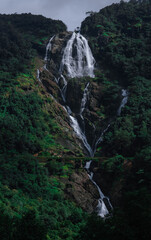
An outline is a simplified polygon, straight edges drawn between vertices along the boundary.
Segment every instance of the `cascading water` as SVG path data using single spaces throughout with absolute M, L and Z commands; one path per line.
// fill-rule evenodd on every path
M 93 78 L 94 76 L 94 72 L 93 74 L 95 61 L 94 59 L 90 48 L 89 47 L 87 40 L 79 33 L 76 33 L 74 32 L 71 37 L 67 44 L 67 45 L 64 51 L 60 68 L 60 72 L 67 71 L 67 75 L 72 78 L 77 77 L 89 76 Z
M 97 188 L 99 193 L 100 197 L 98 200 L 98 203 L 96 211 L 97 211 L 98 216 L 102 217 L 102 218 L 106 217 L 109 213 L 110 212 L 108 211 L 114 209 L 113 208 L 108 197 L 105 196 L 98 185 L 97 184 L 93 179 L 93 172 L 90 171 L 90 167 L 91 167 L 92 160 L 88 162 L 86 162 L 85 168 L 87 171 L 90 179 Z M 106 129 L 102 132 L 100 137 L 97 141 L 95 145 L 94 153 L 96 150 L 96 148 L 99 143 L 103 141 L 103 138 L 104 134 L 108 129 L 110 125 L 109 123 Z M 109 209 L 109 210 L 108 210 L 108 208 L 107 208 L 105 203 L 104 201 L 105 199 L 108 204 Z
M 39 81 L 40 82 L 41 82 L 40 75 L 40 71 L 41 70 L 37 69 L 37 78 Z
M 92 160 L 88 162 L 86 162 L 85 168 L 87 171 L 90 179 L 97 188 L 99 193 L 100 197 L 98 200 L 98 203 L 96 211 L 97 211 L 98 216 L 102 217 L 102 218 L 106 217 L 109 213 L 109 212 L 104 201 L 105 198 L 108 203 L 108 205 L 111 211 L 113 208 L 108 197 L 104 196 L 104 195 L 100 188 L 97 184 L 93 179 L 93 172 L 90 171 L 90 167 L 91 167 Z M 96 150 L 96 148 L 99 143 L 103 141 L 103 137 L 105 133 L 108 129 L 110 125 L 109 123 L 108 126 L 105 128 L 101 134 L 100 138 L 97 141 L 95 145 L 94 153 Z
M 82 130 L 79 124 L 77 119 L 74 117 L 70 107 L 66 105 L 66 93 L 68 81 L 65 78 L 64 74 L 71 78 L 88 76 L 92 78 L 94 77 L 94 67 L 95 61 L 92 54 L 87 41 L 80 33 L 76 33 L 74 32 L 68 42 L 64 50 L 61 63 L 59 72 L 60 76 L 59 79 L 55 78 L 55 82 L 58 84 L 64 104 L 64 108 L 67 112 L 70 119 L 70 123 L 77 136 L 82 140 L 84 146 L 87 150 L 90 156 L 93 156 L 97 146 L 103 139 L 104 133 L 108 130 L 109 126 L 103 131 L 100 137 L 96 142 L 94 152 L 88 142 L 85 134 Z M 90 172 L 91 161 L 87 162 L 85 167 L 87 170 L 90 179 L 97 188 L 99 193 L 100 197 L 98 201 L 97 212 L 100 217 L 105 217 L 109 212 L 104 201 L 105 198 L 111 210 L 112 206 L 108 198 L 104 196 L 100 188 L 93 179 L 93 172 Z M 83 113 L 88 99 L 89 89 L 89 84 L 88 82 L 84 90 L 83 95 L 81 102 L 80 112 L 79 113 L 84 124 Z M 49 51 L 51 51 L 53 36 L 49 41 L 48 46 L 47 44 L 46 50 L 45 61 L 46 63 L 44 67 L 47 71 L 46 65 L 49 58 Z M 122 104 L 121 108 L 124 106 Z
M 61 88 L 60 89 L 61 95 L 64 102 L 65 104 L 66 100 L 66 94 L 67 86 L 67 82 L 64 76 L 61 74 L 60 78 L 57 80 L 58 85 L 60 81 L 62 78 L 63 83 L 63 87 Z
M 98 198 L 98 203 L 96 211 L 97 211 L 98 216 L 102 217 L 103 219 L 107 214 L 108 216 L 109 212 L 104 202 L 105 197 L 106 198 L 102 192 L 100 188 L 93 179 L 93 172 L 90 172 L 90 165 L 91 167 L 92 160 L 88 162 L 86 162 L 85 169 L 87 170 L 88 174 L 88 175 L 90 179 L 97 188 L 100 196 L 99 200 Z M 110 203 L 111 208 L 112 210 L 112 206 Z
M 104 201 L 105 199 L 108 204 L 109 209 L 112 210 L 113 208 L 108 197 L 104 196 L 100 188 L 93 179 L 93 172 L 90 172 L 91 162 L 93 161 L 90 161 L 86 163 L 85 167 L 88 173 L 91 180 L 97 188 L 100 196 L 100 199 L 98 201 L 97 210 L 98 216 L 103 217 L 107 217 L 105 216 L 109 214 L 109 212 Z M 128 94 L 127 90 L 123 89 L 122 90 L 122 95 L 123 99 L 122 100 L 119 108 L 117 112 L 117 115 L 120 116 L 121 114 L 121 109 L 124 108 L 127 103 L 128 99 Z M 103 137 L 105 133 L 108 129 L 110 126 L 110 124 L 108 124 L 106 128 L 105 128 L 101 134 L 100 138 L 96 141 L 94 151 L 95 153 L 98 144 L 103 141 Z
M 103 141 L 103 137 L 105 133 L 108 129 L 110 126 L 110 124 L 107 125 L 107 126 L 102 132 L 100 136 L 96 142 L 95 144 L 94 151 L 95 152 L 97 147 L 99 143 Z
M 60 68 L 60 70 L 61 74 L 65 69 L 67 71 L 67 75 L 72 78 L 76 77 L 80 77 L 87 76 L 94 77 L 94 65 L 95 61 L 92 54 L 87 41 L 81 34 L 77 33 L 73 33 L 72 36 L 68 42 L 64 52 Z M 106 198 L 102 192 L 100 188 L 93 179 L 93 173 L 89 171 L 90 167 L 92 161 L 90 161 L 86 163 L 86 167 L 90 179 L 97 188 L 99 193 L 100 197 L 98 201 L 97 212 L 99 216 L 104 217 L 108 214 L 109 214 L 109 212 L 104 202 L 104 198 L 108 199 L 109 204 L 112 210 L 112 208 L 111 204 L 108 198 Z M 76 118 L 74 118 L 70 113 L 69 116 L 71 121 L 71 125 L 74 130 L 79 138 L 82 139 L 84 145 L 88 151 L 90 156 L 94 156 L 94 152 L 90 146 L 88 142 L 85 134 L 80 127 L 78 122 Z M 83 95 L 81 102 L 80 112 L 80 116 L 83 122 L 84 122 L 83 113 L 84 110 L 88 99 L 89 89 L 88 91 L 89 86 L 88 82 L 84 90 Z M 103 139 L 103 135 L 108 128 L 106 128 L 103 132 L 101 136 Z M 101 141 L 100 137 L 96 145 Z
M 52 44 L 52 40 L 53 40 L 55 36 L 54 36 L 52 37 L 51 37 L 46 47 L 46 51 L 44 60 L 47 62 L 49 59 L 49 52 L 51 52 Z
M 122 95 L 123 99 L 122 100 L 119 108 L 117 112 L 117 115 L 120 116 L 121 114 L 122 107 L 123 109 L 124 107 L 127 103 L 128 99 L 128 93 L 126 89 L 122 89 Z
M 84 134 L 85 134 L 85 123 L 83 115 L 82 115 L 85 109 L 89 94 L 89 88 L 88 90 L 89 86 L 89 84 L 88 82 L 84 90 L 83 95 L 81 102 L 80 110 L 79 115 L 80 119 L 79 119 L 81 127 L 81 128 Z M 91 155 L 89 156 L 93 156 L 94 153 L 92 152 L 94 151 L 91 151 Z M 92 148 L 90 149 L 92 150 Z
M 69 116 L 71 121 L 71 125 L 77 135 L 82 141 L 84 145 L 84 146 L 87 150 L 90 156 L 93 156 L 93 152 L 91 146 L 89 144 L 85 135 L 82 131 L 76 118 L 75 118 L 71 115 Z
M 109 212 L 107 208 L 105 203 L 104 202 L 105 199 L 108 204 L 108 208 L 109 207 L 111 211 L 113 208 L 108 197 L 104 196 L 104 195 L 101 190 L 99 186 L 97 185 L 95 181 L 93 181 L 93 174 L 94 173 L 90 172 L 91 162 L 93 161 L 89 161 L 88 163 L 87 161 L 85 168 L 86 168 L 88 173 L 91 180 L 96 186 L 100 195 L 100 199 L 98 201 L 97 210 L 98 216 L 104 217 L 109 214 Z M 122 90 L 122 95 L 123 99 L 122 100 L 119 108 L 117 112 L 117 115 L 120 116 L 122 108 L 124 108 L 127 103 L 128 99 L 128 94 L 127 90 L 123 89 Z M 94 151 L 95 153 L 98 144 L 103 141 L 103 137 L 106 132 L 110 126 L 110 124 L 107 125 L 107 126 L 102 132 L 98 140 L 96 141 Z
M 51 50 L 52 44 L 52 40 L 53 40 L 55 36 L 51 37 L 46 47 L 46 51 L 44 59 L 45 63 L 43 67 L 43 69 L 44 69 L 48 71 L 47 66 L 47 61 L 49 60 L 48 55 L 48 54 Z M 40 82 L 41 82 L 40 75 L 40 71 L 41 70 L 37 69 L 37 78 L 39 81 Z M 51 95 L 50 95 L 51 97 L 53 96 Z
M 83 112 L 84 111 L 88 96 L 89 92 L 88 87 L 89 87 L 89 83 L 88 82 L 84 90 L 83 97 L 81 101 L 80 114 L 81 116 Z
M 77 33 L 74 32 L 68 42 L 64 50 L 59 72 L 60 72 L 60 77 L 62 78 L 63 82 L 63 87 L 60 89 L 63 101 L 66 103 L 66 98 L 67 82 L 63 74 L 65 70 L 69 78 L 88 76 L 93 77 L 94 77 L 94 65 L 95 61 L 92 54 L 87 41 L 81 34 Z M 93 152 L 91 147 L 88 142 L 86 137 L 79 124 L 77 120 L 72 114 L 71 109 L 66 104 L 65 107 L 68 113 L 70 119 L 70 123 L 77 136 L 82 140 L 84 146 L 88 152 L 91 157 L 93 153 Z M 81 105 L 80 115 L 83 120 L 82 112 L 83 114 L 84 109 L 87 99 L 87 93 L 89 84 L 87 84 L 84 93 L 81 104 Z M 59 80 L 56 81 L 59 83 Z

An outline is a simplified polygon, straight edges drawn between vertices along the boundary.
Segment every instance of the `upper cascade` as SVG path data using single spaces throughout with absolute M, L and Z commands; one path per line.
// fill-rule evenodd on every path
M 54 36 L 52 37 L 51 37 L 46 47 L 46 52 L 44 60 L 47 61 L 49 60 L 48 54 L 51 50 L 52 44 L 52 40 L 53 40 L 55 36 Z
M 94 68 L 95 60 L 92 54 L 91 50 L 85 37 L 84 37 L 79 33 L 77 33 L 73 32 L 73 33 L 65 48 L 62 59 L 60 68 L 60 72 L 67 71 L 67 75 L 72 78 L 77 77 L 89 76 L 93 78 L 94 77 Z

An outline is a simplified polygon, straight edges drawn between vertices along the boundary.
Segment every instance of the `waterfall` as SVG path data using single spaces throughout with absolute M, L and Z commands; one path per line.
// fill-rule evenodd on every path
M 67 75 L 72 78 L 79 77 L 88 76 L 93 78 L 94 76 L 94 72 L 93 74 L 95 61 L 94 59 L 90 48 L 89 47 L 88 42 L 80 33 L 76 33 L 74 32 L 71 37 L 69 41 L 68 40 L 67 45 L 64 51 L 60 68 L 60 72 L 67 71 Z
M 122 107 L 123 109 L 127 103 L 128 99 L 128 93 L 126 89 L 122 89 L 122 95 L 123 99 L 122 100 L 119 108 L 117 112 L 117 115 L 120 116 L 121 114 Z
M 52 37 L 51 37 L 46 47 L 46 51 L 44 60 L 47 62 L 49 59 L 48 54 L 49 56 L 49 52 L 51 52 L 52 44 L 52 40 L 53 40 L 55 36 L 54 36 Z
M 72 40 L 76 34 L 77 33 L 73 33 L 71 39 L 69 40 L 65 49 L 64 52 L 60 66 L 60 76 L 57 80 L 57 78 L 55 78 L 55 82 L 58 84 L 61 94 L 64 104 L 66 104 L 66 96 L 67 84 L 68 84 L 66 79 L 62 72 L 63 72 L 63 63 L 64 61 L 68 62 L 70 57 L 70 49 L 72 54 L 72 44 L 71 45 L 71 47 L 69 47 Z M 84 146 L 88 152 L 91 157 L 92 155 L 92 149 L 87 141 L 87 139 L 85 135 L 82 131 L 78 122 L 76 118 L 72 116 L 72 112 L 69 106 L 65 105 L 64 108 L 67 112 L 70 119 L 70 124 L 74 131 L 78 137 L 78 138 L 82 140 Z M 92 68 L 91 63 L 92 60 L 94 61 L 91 51 L 89 47 L 86 39 L 80 35 L 85 45 L 83 52 L 87 51 L 86 52 L 85 54 L 86 58 L 86 61 L 82 63 L 84 56 L 82 55 L 81 54 L 82 57 L 81 58 L 77 57 L 79 66 L 81 65 L 81 76 L 84 76 L 84 71 L 82 74 L 82 65 L 84 66 L 85 64 L 85 70 L 86 68 L 92 73 L 90 74 L 94 76 L 93 72 L 94 66 Z M 48 56 L 50 51 L 51 51 L 52 45 L 52 40 L 54 39 L 54 35 L 53 37 L 51 37 L 46 47 L 46 51 L 44 60 L 45 60 L 46 63 L 45 63 L 44 67 L 47 71 L 46 65 L 48 60 L 49 61 L 50 60 Z M 81 106 L 82 106 L 83 109 L 87 101 L 86 100 L 84 96 L 83 102 Z M 77 56 L 79 56 L 80 54 L 79 50 L 77 50 Z M 78 42 L 77 44 L 77 49 L 79 49 L 81 45 L 79 46 Z M 73 71 L 72 66 L 70 66 L 70 69 L 72 73 Z M 76 72 L 74 75 L 75 77 L 79 76 L 78 72 L 76 76 Z M 91 56 L 89 56 L 89 51 L 91 54 Z M 62 79 L 62 84 L 60 83 L 61 81 Z M 81 115 L 82 117 L 82 113 L 81 111 Z M 87 75 L 89 75 L 88 72 Z
M 40 75 L 40 71 L 41 70 L 37 69 L 37 78 L 39 81 L 40 82 L 41 82 Z
M 108 197 L 105 196 L 98 185 L 97 184 L 93 179 L 93 172 L 90 171 L 90 168 L 92 161 L 91 159 L 90 161 L 86 162 L 85 169 L 87 170 L 88 174 L 89 177 L 93 184 L 96 186 L 99 193 L 100 197 L 98 200 L 98 204 L 96 209 L 97 213 L 97 215 L 103 218 L 107 216 L 109 214 L 109 210 L 108 210 L 104 201 L 105 199 L 107 203 L 108 201 L 108 205 L 111 211 L 113 208 Z
M 52 43 L 53 38 L 54 40 L 55 35 L 52 37 L 51 37 L 46 47 L 46 51 L 44 59 L 45 63 L 43 67 L 44 69 L 48 71 L 47 67 L 47 63 L 49 59 L 50 61 L 49 56 L 50 51 L 51 53 Z
M 52 40 L 53 40 L 55 36 L 51 37 L 46 47 L 46 51 L 44 59 L 45 63 L 43 67 L 43 69 L 47 70 L 48 72 L 47 65 L 47 61 L 49 60 L 48 55 L 48 54 L 51 50 L 52 44 Z M 37 78 L 41 83 L 40 75 L 40 71 L 41 70 L 37 69 Z
M 88 87 L 89 87 L 89 83 L 88 82 L 84 90 L 83 97 L 81 101 L 80 114 L 81 116 L 83 112 L 84 111 L 88 96 L 89 92 Z
M 67 86 L 67 82 L 64 76 L 61 74 L 60 78 L 56 81 L 59 85 L 59 83 L 62 78 L 63 82 L 63 86 L 64 87 L 60 88 L 61 95 L 64 102 L 65 104 L 66 100 L 66 94 Z
M 109 207 L 111 211 L 113 208 L 108 197 L 104 196 L 104 195 L 100 188 L 97 184 L 93 179 L 93 172 L 90 172 L 90 169 L 92 161 L 88 161 L 90 162 L 86 162 L 85 168 L 87 171 L 90 179 L 97 188 L 99 193 L 100 197 L 98 200 L 97 210 L 98 216 L 103 217 L 101 218 L 107 217 L 105 216 L 109 214 L 109 212 L 104 201 L 105 199 L 108 204 L 108 208 Z M 118 107 L 117 115 L 120 116 L 121 114 L 121 110 L 126 104 L 128 100 L 128 94 L 127 90 L 123 89 L 122 90 L 122 95 L 123 99 L 122 100 L 119 109 Z M 110 126 L 110 122 L 105 129 L 102 132 L 100 136 L 96 142 L 95 144 L 94 151 L 95 153 L 98 144 L 103 141 L 103 137 L 105 133 L 108 129 Z
M 77 120 L 71 115 L 69 116 L 71 121 L 71 125 L 77 135 L 82 141 L 84 145 L 84 146 L 87 150 L 90 156 L 93 156 L 93 152 L 91 147 L 87 141 L 87 139 L 85 135 L 82 131 Z
M 71 78 L 87 76 L 94 77 L 94 72 L 93 74 L 95 61 L 92 54 L 87 41 L 81 34 L 77 33 L 74 32 L 71 37 L 68 41 L 63 54 L 59 72 L 60 72 L 60 77 L 56 82 L 59 84 L 61 78 L 63 81 L 63 87 L 60 89 L 63 101 L 66 103 L 66 99 L 67 81 L 64 75 L 63 74 L 65 69 L 67 72 L 67 76 Z M 70 107 L 65 105 L 65 107 L 69 116 L 71 126 L 76 134 L 82 141 L 84 146 L 88 152 L 91 157 L 93 154 L 93 152 L 91 147 L 88 142 L 86 136 L 80 127 L 79 123 L 75 117 L 73 117 L 71 109 L 69 108 Z M 87 100 L 88 89 L 89 83 L 86 86 L 81 103 L 80 114 L 81 118 L 83 119 L 82 113 L 83 113 Z
M 102 132 L 100 136 L 96 142 L 95 144 L 94 151 L 95 152 L 98 144 L 103 141 L 103 137 L 105 133 L 108 129 L 110 126 L 110 122 L 107 126 Z
M 92 149 L 87 141 L 87 139 L 85 135 L 82 131 L 78 122 L 76 118 L 72 116 L 72 112 L 69 106 L 66 105 L 64 108 L 68 115 L 70 119 L 70 124 L 76 134 L 78 138 L 82 140 L 84 146 L 88 152 L 90 156 L 93 156 L 93 152 Z
M 64 104 L 64 108 L 68 115 L 70 120 L 70 124 L 77 136 L 82 141 L 85 148 L 88 152 L 91 157 L 93 156 L 94 152 L 88 142 L 85 134 L 82 130 L 79 124 L 77 119 L 74 117 L 72 112 L 70 108 L 66 103 L 66 92 L 68 83 L 64 75 L 64 73 L 71 78 L 88 76 L 92 78 L 94 77 L 94 67 L 95 61 L 93 57 L 92 53 L 89 47 L 88 42 L 80 33 L 76 33 L 74 32 L 68 42 L 64 50 L 61 63 L 59 72 L 60 76 L 57 80 L 55 77 L 55 82 L 58 84 Z M 92 161 L 87 162 L 85 167 L 87 170 L 89 177 L 93 184 L 97 187 L 100 197 L 98 200 L 97 210 L 98 216 L 105 217 L 109 212 L 104 202 L 105 198 L 112 210 L 111 203 L 107 197 L 105 197 L 100 188 L 93 179 L 93 173 L 89 170 Z M 83 112 L 85 108 L 88 99 L 89 89 L 89 84 L 88 82 L 84 90 L 80 108 L 80 116 L 84 124 Z M 49 42 L 46 48 L 46 53 L 45 58 L 46 64 L 49 59 L 48 55 L 51 50 L 53 37 L 49 41 Z M 103 138 L 104 133 L 106 132 L 109 126 L 102 132 L 101 136 L 96 143 L 95 148 L 96 150 L 97 145 Z M 45 69 L 47 69 L 45 63 Z

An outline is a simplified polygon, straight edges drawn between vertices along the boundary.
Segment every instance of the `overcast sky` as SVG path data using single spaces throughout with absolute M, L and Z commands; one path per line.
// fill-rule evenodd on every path
M 116 2 L 120 2 L 120 0 L 0 0 L 0 13 L 9 13 L 9 14 L 17 12 L 18 13 L 26 13 L 41 14 L 47 17 L 58 20 L 59 19 L 63 21 L 67 26 L 69 30 L 73 30 L 80 25 L 82 21 L 86 16 L 85 12 L 93 10 L 97 12 L 102 8 L 106 6 Z

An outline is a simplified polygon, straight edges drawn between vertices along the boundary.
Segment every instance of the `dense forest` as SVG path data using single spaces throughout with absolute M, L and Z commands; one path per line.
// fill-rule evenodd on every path
M 77 235 L 85 221 L 85 213 L 73 203 L 66 200 L 63 193 L 64 185 L 58 181 L 57 175 L 64 177 L 68 174 L 68 166 L 63 163 L 56 162 L 55 159 L 47 163 L 47 170 L 33 155 L 38 152 L 47 150 L 50 148 L 52 152 L 65 151 L 61 145 L 56 144 L 55 139 L 57 135 L 61 134 L 61 130 L 55 120 L 54 105 L 51 98 L 47 96 L 43 88 L 39 86 L 36 76 L 36 60 L 41 54 L 45 55 L 45 45 L 51 36 L 55 33 L 61 32 L 66 30 L 66 26 L 60 21 L 56 21 L 39 16 L 34 16 L 30 14 L 25 14 L 19 15 L 15 14 L 13 15 L 0 15 L 0 22 L 1 33 L 0 42 L 0 59 L 1 63 L 0 70 L 0 85 L 0 130 L 0 190 L 0 233 L 1 239 L 40 239 L 66 239 Z
M 91 46 L 98 61 L 99 66 L 101 70 L 99 74 L 99 80 L 105 82 L 108 93 L 103 100 L 111 113 L 110 107 L 116 99 L 116 85 L 121 85 L 127 88 L 129 93 L 129 99 L 127 105 L 122 111 L 122 116 L 116 118 L 107 133 L 105 134 L 104 141 L 101 145 L 101 149 L 96 154 L 107 157 L 106 163 L 104 161 L 103 171 L 108 172 L 107 177 L 124 181 L 124 186 L 122 192 L 122 205 L 117 217 L 122 219 L 118 231 L 122 226 L 124 236 L 121 236 L 122 239 L 148 239 L 150 235 L 150 216 L 151 203 L 150 199 L 151 175 L 151 164 L 150 160 L 151 154 L 151 132 L 150 128 L 151 114 L 150 108 L 151 96 L 151 30 L 151 1 L 134 1 L 127 3 L 121 1 L 120 4 L 114 4 L 101 10 L 97 13 L 90 12 L 90 16 L 86 18 L 82 25 L 82 33 L 90 37 Z M 124 162 L 131 165 L 130 170 L 125 176 L 124 174 Z
M 99 145 L 95 154 L 94 169 L 98 164 L 99 159 L 104 159 L 101 163 L 97 174 L 101 173 L 108 184 L 103 190 L 114 189 L 120 185 L 120 200 L 115 205 L 112 214 L 107 219 L 102 219 L 94 214 L 89 214 L 74 202 L 66 196 L 65 182 L 76 169 L 77 161 L 86 159 L 83 152 L 79 150 L 70 133 L 64 130 L 64 122 L 66 118 L 63 111 L 50 96 L 47 91 L 37 79 L 37 68 L 41 67 L 40 61 L 44 58 L 46 45 L 51 37 L 55 34 L 67 31 L 66 27 L 62 22 L 30 14 L 0 15 L 0 151 L 0 235 L 2 240 L 60 240 L 64 239 L 71 240 L 77 239 L 82 240 L 86 239 L 97 240 L 115 240 L 146 240 L 151 238 L 151 131 L 150 127 L 151 115 L 151 2 L 146 0 L 132 0 L 127 3 L 122 1 L 118 4 L 113 4 L 101 10 L 97 13 L 91 11 L 81 25 L 81 32 L 89 41 L 96 63 L 95 78 L 91 80 L 102 85 L 102 95 L 99 113 L 102 118 L 111 120 L 111 125 L 104 137 L 104 141 Z M 128 101 L 120 116 L 115 116 L 119 101 L 121 88 L 126 88 L 128 92 Z M 63 144 L 65 138 L 73 144 L 73 151 Z

